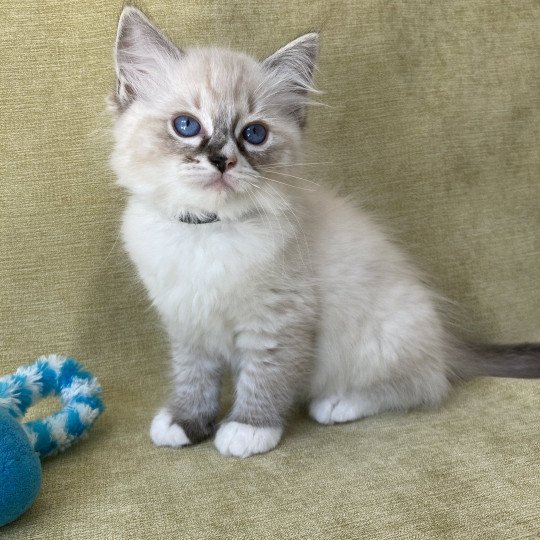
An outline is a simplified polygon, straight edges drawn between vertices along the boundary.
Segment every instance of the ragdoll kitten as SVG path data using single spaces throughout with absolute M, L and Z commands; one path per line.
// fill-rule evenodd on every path
M 225 367 L 234 371 L 236 389 L 234 406 L 215 434 L 215 445 L 222 454 L 244 457 L 271 450 L 279 443 L 287 414 L 296 399 L 309 400 L 310 415 L 322 425 L 350 421 L 387 410 L 402 410 L 424 404 L 438 404 L 448 393 L 453 379 L 481 375 L 539 377 L 540 365 L 537 346 L 467 348 L 447 334 L 436 307 L 435 297 L 401 252 L 369 218 L 346 201 L 321 188 L 307 190 L 294 167 L 301 162 L 302 137 L 318 42 L 314 32 L 296 39 L 261 62 L 239 52 L 217 48 L 179 50 L 137 9 L 127 6 L 120 17 L 115 53 L 117 79 L 115 141 L 112 163 L 119 182 L 130 193 L 122 228 L 124 243 L 171 338 L 174 389 L 169 402 L 153 419 L 149 434 L 156 445 L 182 447 L 212 436 L 218 409 L 220 380 Z

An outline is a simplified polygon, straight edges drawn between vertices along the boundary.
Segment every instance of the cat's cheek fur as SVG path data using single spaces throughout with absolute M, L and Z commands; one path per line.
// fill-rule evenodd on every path
M 257 454 L 265 453 L 276 447 L 281 438 L 283 430 L 281 427 L 258 427 L 247 424 L 236 422 L 225 422 L 217 431 L 214 443 L 219 452 L 223 455 L 244 458 Z

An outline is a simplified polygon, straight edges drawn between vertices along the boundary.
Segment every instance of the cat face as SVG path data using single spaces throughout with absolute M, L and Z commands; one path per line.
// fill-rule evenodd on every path
M 172 218 L 184 213 L 216 213 L 223 217 L 237 217 L 257 206 L 256 201 L 273 200 L 284 187 L 280 180 L 272 181 L 272 168 L 297 161 L 299 152 L 318 39 L 316 34 L 308 34 L 292 42 L 261 62 L 243 54 L 226 49 L 212 48 L 179 50 L 135 8 L 125 8 L 120 20 L 115 55 L 118 86 L 114 101 L 117 114 L 114 132 L 116 142 L 112 162 L 120 183 L 133 194 L 142 197 Z

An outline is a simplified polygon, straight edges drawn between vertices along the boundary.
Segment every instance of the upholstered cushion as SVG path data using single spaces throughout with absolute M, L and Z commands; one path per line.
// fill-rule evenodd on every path
M 320 427 L 299 413 L 291 422 L 286 436 L 276 451 L 243 461 L 220 457 L 210 442 L 184 450 L 153 449 L 146 434 L 151 416 L 165 394 L 167 355 L 164 337 L 118 241 L 118 227 L 124 196 L 116 187 L 107 163 L 110 146 L 104 97 L 114 87 L 111 52 L 121 1 L 72 2 L 11 0 L 2 2 L 0 44 L 0 373 L 6 373 L 46 352 L 75 355 L 102 380 L 108 409 L 87 441 L 45 463 L 43 489 L 31 511 L 0 532 L 3 539 L 246 539 L 531 538 L 538 534 L 540 462 L 538 440 L 539 385 L 536 381 L 478 380 L 458 390 L 441 410 L 386 415 L 343 426 Z M 498 342 L 540 339 L 538 217 L 540 164 L 538 10 L 535 0 L 515 2 L 476 0 L 436 2 L 241 0 L 146 0 L 142 6 L 180 45 L 214 43 L 242 48 L 262 57 L 305 30 L 321 30 L 322 46 L 317 80 L 325 106 L 311 110 L 307 158 L 309 179 L 337 185 L 385 221 L 443 294 L 462 306 L 460 317 L 472 338 Z

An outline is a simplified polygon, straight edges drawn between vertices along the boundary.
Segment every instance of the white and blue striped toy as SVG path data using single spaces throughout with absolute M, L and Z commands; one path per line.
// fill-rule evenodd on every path
M 38 359 L 35 363 L 21 367 L 13 374 L 0 378 L 0 487 L 0 526 L 13 520 L 25 511 L 33 503 L 41 484 L 41 468 L 39 460 L 65 450 L 85 434 L 104 408 L 101 396 L 101 387 L 93 375 L 83 369 L 74 359 L 52 355 Z M 25 423 L 21 422 L 29 407 L 41 399 L 52 395 L 57 396 L 64 407 L 47 418 L 29 421 Z

